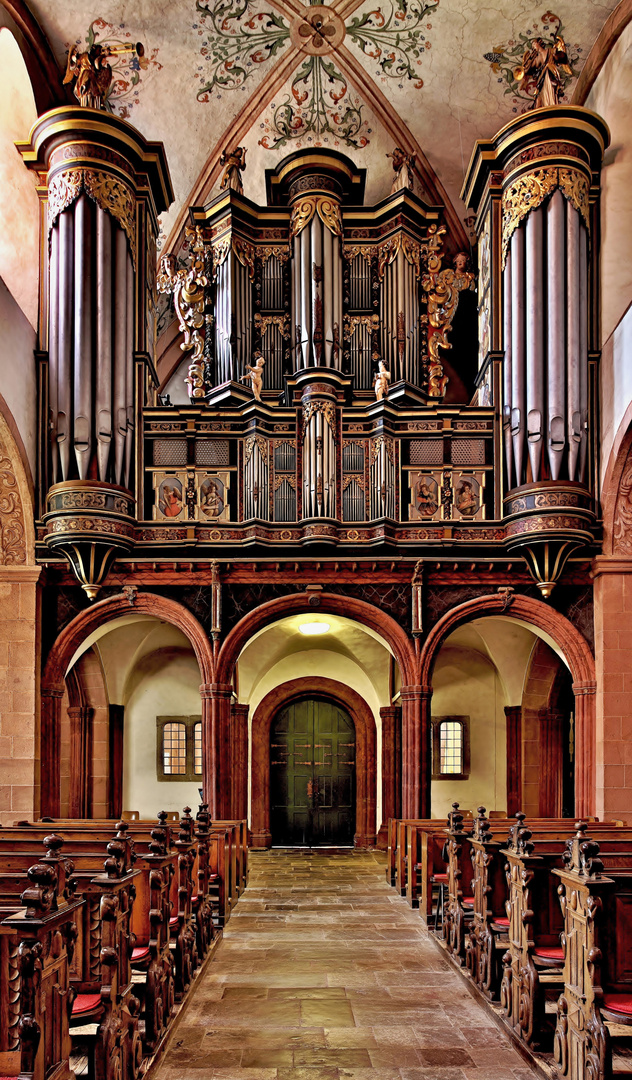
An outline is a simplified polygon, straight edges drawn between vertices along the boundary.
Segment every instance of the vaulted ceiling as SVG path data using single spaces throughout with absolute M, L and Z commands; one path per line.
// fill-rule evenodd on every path
M 146 137 L 164 141 L 176 196 L 174 204 L 161 221 L 163 244 L 175 247 L 189 205 L 205 201 L 221 179 L 220 152 L 228 145 L 246 145 L 245 194 L 257 202 L 265 202 L 264 171 L 295 150 L 321 145 L 338 148 L 367 170 L 367 203 L 383 198 L 389 191 L 393 168 L 387 155 L 397 144 L 417 157 L 416 189 L 430 201 L 447 203 L 450 228 L 465 238 L 467 212 L 458 195 L 475 138 L 488 137 L 530 104 L 514 74 L 531 39 L 561 33 L 567 45 L 573 76 L 569 77 L 565 95 L 569 101 L 587 55 L 615 4 L 614 0 L 555 0 L 555 10 L 521 0 L 337 0 L 326 7 L 304 7 L 296 0 L 105 0 L 96 8 L 82 0 L 27 0 L 63 71 L 69 45 L 95 35 L 99 41 L 143 42 L 145 57 L 118 57 L 110 107 L 139 128 Z

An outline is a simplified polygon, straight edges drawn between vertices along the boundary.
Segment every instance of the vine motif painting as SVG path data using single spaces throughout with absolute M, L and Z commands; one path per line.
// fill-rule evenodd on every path
M 311 52 L 299 66 L 281 99 L 272 102 L 262 121 L 259 144 L 265 149 L 277 149 L 289 144 L 297 146 L 325 143 L 363 148 L 369 144 L 371 132 L 360 99 L 350 92 L 346 78 L 333 58 L 335 43 L 332 49 L 323 49 L 324 56 Z M 259 10 L 248 0 L 195 0 L 200 22 L 192 24 L 202 38 L 200 52 L 205 64 L 197 75 L 201 83 L 196 95 L 200 102 L 207 103 L 228 91 L 241 90 L 255 74 L 259 66 L 278 55 L 294 38 L 294 23 L 305 23 L 301 15 L 290 24 L 280 13 Z M 400 88 L 410 81 L 417 90 L 423 86 L 419 63 L 423 54 L 431 46 L 426 34 L 433 24 L 424 21 L 438 8 L 439 0 L 429 3 L 419 0 L 386 0 L 385 4 L 375 9 L 350 17 L 345 26 L 340 19 L 340 36 L 347 39 L 377 66 L 376 74 L 386 83 L 396 82 Z M 299 25 L 297 38 L 307 37 Z

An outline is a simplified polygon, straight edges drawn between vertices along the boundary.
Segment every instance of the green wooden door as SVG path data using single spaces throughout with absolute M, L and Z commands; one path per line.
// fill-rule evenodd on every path
M 352 720 L 345 710 L 327 701 L 315 699 L 302 699 L 288 706 L 279 713 L 271 728 L 271 769 L 270 792 L 272 843 L 278 846 L 352 846 L 355 829 L 355 732 Z

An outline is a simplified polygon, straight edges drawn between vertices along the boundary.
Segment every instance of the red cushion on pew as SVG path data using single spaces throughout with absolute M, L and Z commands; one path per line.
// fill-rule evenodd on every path
M 627 1015 L 632 1015 L 632 995 L 628 994 L 618 994 L 605 994 L 603 1000 L 604 1007 L 612 1011 Z
M 448 882 L 448 874 L 434 874 L 431 879 L 431 881 L 436 883 L 439 882 Z
M 510 921 L 508 917 L 502 916 L 492 918 L 492 923 L 498 925 L 506 927 L 510 926 Z
M 464 897 L 462 898 L 462 902 L 464 905 L 473 906 L 475 901 L 475 900 L 474 896 L 467 896 L 469 897 Z
M 533 952 L 536 957 L 547 959 L 562 961 L 564 960 L 564 953 L 562 947 L 536 947 Z
M 219 880 L 219 875 L 214 874 L 216 875 L 210 875 L 208 879 L 209 882 L 215 882 Z
M 179 916 L 174 916 L 170 918 L 169 923 L 170 927 L 172 927 L 178 925 L 179 920 Z
M 73 1004 L 72 1011 L 72 1015 L 77 1015 L 95 1010 L 101 1003 L 100 994 L 78 994 Z
M 144 959 L 149 956 L 149 946 L 141 946 L 133 949 L 131 956 L 131 961 L 139 961 Z

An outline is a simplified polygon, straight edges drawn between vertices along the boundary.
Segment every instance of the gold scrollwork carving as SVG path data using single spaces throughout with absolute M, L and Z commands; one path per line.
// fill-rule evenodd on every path
M 323 223 L 333 235 L 342 236 L 342 223 L 339 204 L 329 196 L 310 195 L 301 199 L 293 205 L 290 226 L 290 240 L 300 234 L 304 228 L 312 219 L 316 212 Z
M 274 257 L 282 263 L 286 263 L 290 257 L 290 251 L 288 247 L 277 245 L 269 245 L 257 248 L 257 255 L 264 265 L 270 257 Z
M 255 265 L 255 247 L 247 241 L 235 236 L 232 242 L 232 250 L 241 264 L 248 269 L 250 280 L 254 281 Z
M 266 460 L 268 444 L 265 438 L 259 434 L 255 434 L 247 437 L 244 441 L 244 453 L 245 463 L 248 463 L 256 445 L 262 458 Z
M 290 334 L 290 318 L 289 314 L 281 315 L 269 315 L 263 316 L 256 312 L 254 318 L 254 322 L 260 329 L 262 335 L 265 335 L 272 326 L 276 326 L 283 338 L 288 338 Z
M 212 243 L 213 277 L 215 280 L 217 268 L 224 263 L 231 249 L 231 235 L 229 234 Z
M 415 269 L 417 278 L 421 273 L 421 257 L 427 244 L 422 247 L 419 242 L 410 237 L 405 233 L 398 233 L 388 239 L 378 246 L 376 251 L 378 259 L 378 275 L 380 280 L 383 278 L 386 266 L 391 264 L 396 258 L 400 251 L 404 254 L 405 258 Z M 446 229 L 436 230 L 439 234 Z M 437 227 L 431 227 L 431 231 Z M 434 232 L 431 237 L 434 239 Z
M 59 214 L 74 202 L 83 190 L 103 210 L 114 217 L 126 234 L 129 242 L 134 267 L 136 267 L 137 249 L 135 202 L 134 194 L 127 184 L 103 171 L 84 168 L 74 168 L 58 174 L 51 180 L 48 195 L 48 230 L 52 228 Z
M 428 260 L 428 271 L 421 276 L 422 291 L 427 294 L 427 313 L 421 316 L 422 325 L 428 325 L 426 371 L 428 396 L 437 400 L 444 397 L 448 379 L 444 372 L 439 350 L 451 348 L 447 338 L 458 303 L 460 293 L 468 289 L 475 290 L 475 275 L 465 269 L 460 256 L 455 259 L 455 268 L 440 269 L 442 260 L 439 251 L 441 230 L 437 230 L 431 239 L 432 244 L 430 256 Z
M 203 399 L 210 388 L 206 383 L 203 351 L 204 339 L 200 332 L 204 325 L 204 289 L 208 281 L 204 273 L 204 241 L 201 227 L 187 227 L 184 233 L 190 244 L 190 266 L 177 270 L 174 256 L 168 253 L 162 257 L 160 271 L 157 277 L 157 288 L 160 293 L 173 294 L 175 311 L 178 318 L 180 331 L 184 334 L 184 340 L 180 347 L 183 352 L 192 352 L 188 374 L 185 380 L 190 398 L 195 400 Z
M 510 240 L 517 227 L 532 210 L 537 209 L 552 192 L 559 188 L 564 196 L 582 216 L 589 230 L 589 184 L 585 175 L 579 170 L 566 167 L 551 166 L 538 169 L 519 177 L 502 194 L 502 244 L 501 263 L 504 270 Z
M 353 335 L 359 326 L 365 327 L 370 331 L 378 329 L 380 322 L 378 315 L 364 315 L 352 316 L 344 315 L 344 324 L 343 335 L 345 340 L 349 340 Z
M 275 476 L 273 484 L 273 491 L 276 492 L 282 484 L 287 482 L 293 490 L 296 490 L 296 477 L 291 474 L 283 473 L 285 474 L 279 474 Z
M 383 446 L 390 462 L 394 463 L 394 450 L 392 438 L 385 436 L 379 436 L 371 440 L 371 449 L 370 447 L 371 463 L 373 464 L 378 456 L 382 447 Z
M 365 478 L 360 474 L 345 474 L 343 477 L 343 491 L 346 491 L 351 482 L 355 482 L 364 493 L 365 489 Z
M 350 261 L 360 254 L 369 264 L 372 258 L 377 255 L 377 247 L 373 245 L 344 245 L 342 253 L 344 258 Z
M 335 425 L 336 413 L 335 406 L 332 402 L 316 401 L 309 401 L 303 404 L 303 429 L 305 434 L 312 416 L 316 413 L 321 413 L 324 417 L 332 432 L 334 440 L 336 436 Z

